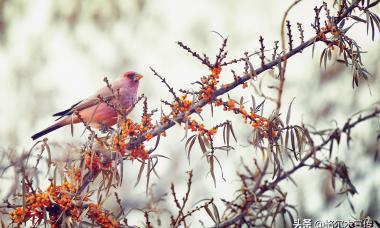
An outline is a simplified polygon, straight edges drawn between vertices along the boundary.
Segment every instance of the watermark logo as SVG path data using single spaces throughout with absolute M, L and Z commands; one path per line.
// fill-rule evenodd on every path
M 373 220 L 369 218 L 363 218 L 365 219 L 353 220 L 317 220 L 313 221 L 312 219 L 307 219 L 299 220 L 301 219 L 296 219 L 293 224 L 293 228 L 372 228 L 374 224 Z

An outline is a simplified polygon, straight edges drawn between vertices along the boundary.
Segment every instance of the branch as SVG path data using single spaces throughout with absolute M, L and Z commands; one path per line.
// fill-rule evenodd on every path
M 372 118 L 380 117 L 380 109 L 376 108 L 372 113 L 358 118 L 357 120 L 350 124 L 350 118 L 341 129 L 339 128 L 335 129 L 329 136 L 327 139 L 326 139 L 319 145 L 313 149 L 300 160 L 299 164 L 296 165 L 291 169 L 287 171 L 283 172 L 283 174 L 279 176 L 273 181 L 262 186 L 256 189 L 260 190 L 254 195 L 258 198 L 266 192 L 275 188 L 279 183 L 287 178 L 301 168 L 307 166 L 306 162 L 312 157 L 315 156 L 316 151 L 321 151 L 328 143 L 336 139 L 335 133 L 342 131 L 344 132 L 354 127 L 358 124 Z M 237 216 L 222 223 L 217 227 L 228 227 L 234 224 L 239 221 L 246 216 L 249 210 L 243 210 L 243 212 Z M 246 206 L 247 208 L 251 206 L 256 201 L 254 201 L 247 205 Z
M 288 60 L 288 59 L 296 54 L 301 53 L 303 50 L 317 42 L 321 41 L 319 38 L 318 33 L 317 35 L 296 47 L 283 55 L 268 63 L 255 70 L 253 75 L 258 75 L 264 72 L 269 69 L 271 69 L 279 64 Z M 181 123 L 186 115 L 181 113 L 173 120 L 169 120 L 165 123 L 158 125 L 152 130 L 142 135 L 138 138 L 131 140 L 127 147 L 128 150 L 135 148 L 143 142 L 145 141 L 145 135 L 150 134 L 153 138 L 175 125 L 175 122 Z M 248 73 L 243 75 L 232 82 L 215 91 L 213 95 L 213 100 L 219 96 L 223 95 L 232 90 L 236 87 L 246 82 L 252 78 L 252 73 Z M 345 10 L 342 15 L 341 15 L 334 19 L 336 24 L 340 22 L 344 18 L 351 13 L 351 11 L 357 7 L 361 0 L 356 0 L 352 5 Z M 195 113 L 197 109 L 203 107 L 209 103 L 209 100 L 202 99 L 189 110 L 186 114 L 187 116 Z M 332 31 L 331 29 L 323 31 L 326 34 Z
M 252 74 L 256 76 L 286 61 L 291 57 L 301 52 L 305 49 L 317 42 L 321 41 L 318 34 L 313 37 L 279 57 L 255 70 L 252 72 L 244 73 L 241 77 L 237 77 L 232 83 L 226 84 L 222 87 L 216 90 L 212 95 L 211 100 L 214 100 L 218 97 L 227 93 L 235 88 L 251 79 L 252 79 Z M 170 128 L 174 126 L 176 122 L 181 123 L 184 121 L 185 117 L 197 112 L 198 109 L 203 107 L 210 103 L 210 100 L 202 99 L 196 103 L 185 113 L 179 113 L 174 120 L 168 119 L 165 123 L 159 124 L 151 130 L 143 134 L 136 138 L 131 139 L 126 148 L 128 150 L 134 149 L 147 140 L 145 136 L 149 134 L 152 137 L 156 137 Z M 335 23 L 337 24 L 351 12 L 359 4 L 360 0 L 356 0 L 351 6 L 347 8 L 345 12 L 340 16 L 336 18 Z M 80 190 L 83 191 L 93 178 L 95 173 L 87 173 L 84 177 Z M 198 54 L 191 51 L 188 47 L 184 45 L 180 42 L 177 43 L 184 48 L 190 52 L 204 63 L 212 67 L 209 63 L 207 59 L 201 58 Z M 322 32 L 326 34 L 333 31 L 330 30 L 326 30 Z

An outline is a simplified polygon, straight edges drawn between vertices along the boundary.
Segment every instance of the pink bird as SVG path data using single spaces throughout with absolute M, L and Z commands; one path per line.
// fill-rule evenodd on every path
M 34 140 L 40 137 L 64 126 L 81 122 L 80 117 L 85 123 L 100 129 L 103 125 L 109 127 L 117 123 L 117 111 L 112 107 L 106 103 L 100 101 L 98 97 L 99 96 L 113 104 L 120 104 L 121 108 L 128 110 L 133 104 L 136 98 L 139 84 L 139 80 L 144 76 L 132 71 L 130 71 L 123 74 L 121 78 L 111 83 L 111 87 L 115 94 L 119 91 L 119 99 L 115 98 L 110 89 L 106 86 L 97 91 L 94 95 L 73 105 L 68 109 L 57 113 L 53 115 L 59 117 L 57 122 L 51 126 L 35 134 L 30 137 Z M 78 117 L 77 112 L 80 118 Z

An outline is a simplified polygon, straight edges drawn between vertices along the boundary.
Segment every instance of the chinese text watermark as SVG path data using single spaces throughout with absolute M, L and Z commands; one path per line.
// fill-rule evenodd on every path
M 317 220 L 313 221 L 312 219 L 304 219 L 302 220 L 298 219 L 294 220 L 293 227 L 294 228 L 360 228 L 372 228 L 374 224 L 373 220 L 369 218 L 364 218 L 366 219 L 350 220 Z

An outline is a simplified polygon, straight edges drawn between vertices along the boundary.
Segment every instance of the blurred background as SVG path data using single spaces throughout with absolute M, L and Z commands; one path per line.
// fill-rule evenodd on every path
M 176 1 L 163 0 L 159 1 L 133 0 L 126 1 L 34 0 L 0 0 L 0 96 L 2 101 L 0 111 L 0 147 L 6 150 L 13 148 L 20 152 L 28 149 L 34 144 L 29 136 L 53 123 L 51 115 L 90 95 L 104 84 L 103 78 L 116 79 L 123 71 L 134 70 L 144 75 L 139 92 L 148 96 L 150 108 L 161 108 L 160 99 L 170 100 L 170 94 L 162 83 L 149 70 L 150 66 L 159 72 L 176 89 L 191 89 L 191 83 L 208 73 L 208 69 L 174 43 L 180 40 L 198 52 L 214 57 L 221 43 L 220 37 L 211 31 L 216 31 L 229 38 L 228 42 L 229 58 L 241 58 L 245 51 L 253 52 L 259 49 L 259 35 L 263 35 L 266 48 L 271 49 L 274 41 L 280 39 L 280 27 L 283 14 L 292 1 L 231 0 L 227 1 L 210 0 Z M 345 120 L 357 111 L 367 108 L 380 100 L 379 63 L 379 35 L 373 43 L 366 33 L 366 24 L 359 24 L 349 33 L 367 53 L 363 55 L 363 61 L 374 77 L 360 84 L 359 88 L 352 89 L 350 70 L 331 63 L 326 71 L 319 69 L 319 57 L 324 45 L 316 45 L 314 60 L 309 49 L 291 59 L 288 63 L 282 113 L 286 113 L 288 105 L 295 96 L 291 124 L 311 124 L 320 129 L 342 126 Z M 376 139 L 380 123 L 373 121 L 358 126 L 352 134 L 356 141 L 349 149 L 342 144 L 335 155 L 347 162 L 352 180 L 359 193 L 352 198 L 356 211 L 352 211 L 346 201 L 339 207 L 334 208 L 344 197 L 332 195 L 328 174 L 303 170 L 296 175 L 297 187 L 287 183 L 283 185 L 288 194 L 288 200 L 300 210 L 300 218 L 327 219 L 350 219 L 362 211 L 379 218 L 379 182 L 380 174 L 379 161 L 374 161 L 374 154 L 379 145 Z M 241 159 L 252 165 L 252 158 L 261 158 L 248 143 L 251 128 L 244 124 L 240 117 L 218 110 L 215 117 L 205 122 L 210 128 L 226 119 L 232 120 L 239 140 L 234 146 L 237 151 L 218 155 L 223 166 L 224 182 L 218 169 L 216 188 L 213 184 L 206 160 L 201 158 L 200 148 L 194 148 L 190 164 L 185 158 L 185 141 L 180 142 L 184 135 L 183 129 L 176 127 L 167 132 L 168 136 L 162 139 L 157 153 L 167 156 L 172 160 L 160 160 L 157 171 L 161 178 L 154 177 L 151 181 L 155 183 L 155 193 L 158 198 L 169 190 L 170 182 L 174 182 L 182 194 L 186 185 L 186 171 L 193 168 L 195 177 L 190 206 L 201 198 L 232 199 L 239 184 L 236 170 L 241 168 Z M 147 201 L 144 180 L 138 187 L 134 187 L 139 164 L 128 162 L 124 165 L 125 175 L 121 193 L 125 208 L 143 207 Z M 288 17 L 293 26 L 295 44 L 299 44 L 296 22 L 304 24 L 305 40 L 314 35 L 310 25 L 314 19 L 313 7 L 321 1 L 304 0 L 291 11 Z M 69 127 L 58 130 L 48 135 L 49 142 L 60 142 L 51 149 L 57 157 L 68 152 L 67 147 L 85 141 L 85 136 L 80 137 L 82 126 L 77 125 L 75 136 L 71 137 Z M 238 99 L 242 96 L 249 98 L 253 91 L 251 85 L 247 90 L 237 89 L 229 95 Z M 140 212 L 131 212 L 129 219 L 132 223 L 143 220 Z M 222 71 L 222 81 L 229 82 L 233 79 L 228 68 Z M 261 75 L 268 84 L 276 83 L 268 72 Z M 274 105 L 267 101 L 264 113 L 268 116 L 273 109 Z M 199 219 L 203 219 L 206 225 L 212 222 L 205 213 L 200 213 Z M 141 108 L 136 108 L 131 115 L 137 121 L 141 113 Z M 231 67 L 239 74 L 243 71 L 242 65 L 236 65 Z M 267 95 L 275 94 L 271 89 L 263 88 Z M 168 207 L 173 207 L 174 203 L 167 199 Z M 0 194 L 7 194 L 4 188 Z M 198 218 L 192 224 L 198 224 Z

